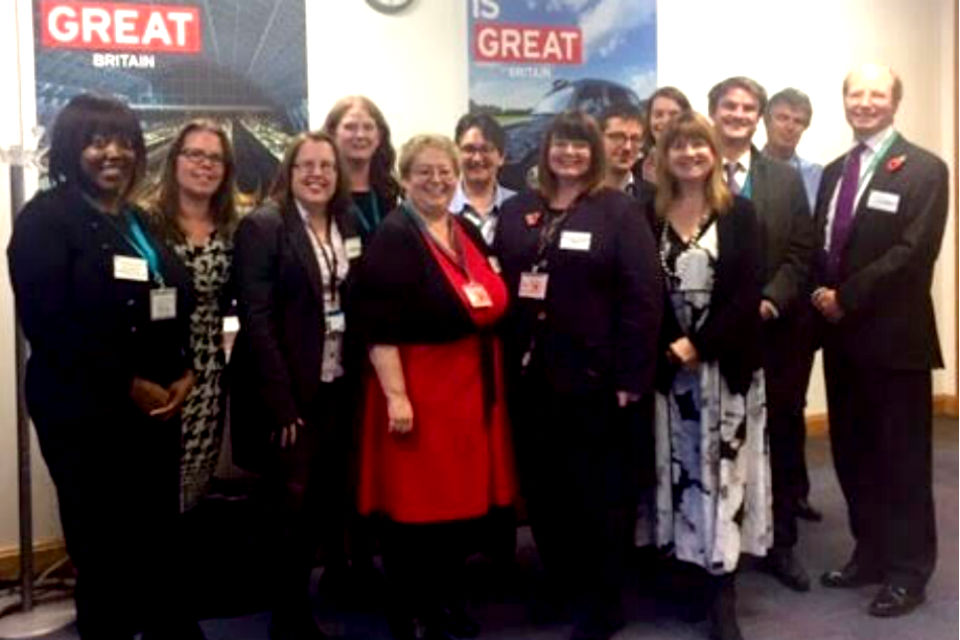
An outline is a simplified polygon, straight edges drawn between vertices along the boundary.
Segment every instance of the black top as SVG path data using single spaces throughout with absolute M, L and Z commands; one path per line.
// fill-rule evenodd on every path
M 761 365 L 760 333 L 761 327 L 759 308 L 763 283 L 762 260 L 760 248 L 760 231 L 753 206 L 749 200 L 736 196 L 731 211 L 717 216 L 718 255 L 716 264 L 714 285 L 710 300 L 710 312 L 704 324 L 693 334 L 688 336 L 697 350 L 699 359 L 704 362 L 719 361 L 720 371 L 733 393 L 745 393 L 749 387 L 753 374 Z M 657 378 L 657 389 L 665 393 L 672 384 L 677 365 L 670 362 L 665 355 L 670 344 L 684 335 L 669 300 L 665 300 L 663 329 L 658 353 Z M 647 215 L 655 220 L 657 238 L 665 221 L 655 218 L 653 203 L 649 202 Z
M 664 299 L 654 239 L 636 201 L 622 192 L 604 188 L 578 199 L 544 253 L 548 263 L 549 279 L 545 301 L 518 298 L 521 274 L 530 270 L 536 258 L 541 230 L 548 225 L 550 213 L 543 198 L 537 192 L 525 192 L 504 203 L 493 246 L 499 258 L 512 303 L 507 322 L 505 341 L 508 373 L 512 376 L 521 368 L 524 355 L 535 340 L 533 353 L 551 388 L 558 392 L 622 390 L 643 394 L 651 390 Z M 579 250 L 564 242 L 564 233 L 580 232 Z
M 129 235 L 124 219 L 101 212 L 73 188 L 59 187 L 37 194 L 18 215 L 7 253 L 19 317 L 31 349 L 27 378 L 28 399 L 34 419 L 71 422 L 102 419 L 133 406 L 129 396 L 133 377 L 141 377 L 166 387 L 190 369 L 192 361 L 189 345 L 190 315 L 193 303 L 190 277 L 180 261 L 150 235 L 142 212 L 130 206 L 123 214 L 135 217 L 157 255 L 164 284 L 177 290 L 176 318 L 151 321 L 151 290 L 158 287 L 153 281 L 135 281 L 115 277 L 114 256 L 142 257 L 125 236 Z
M 412 216 L 402 205 L 388 215 L 373 238 L 358 272 L 350 309 L 352 321 L 366 344 L 433 344 L 453 341 L 477 332 L 477 328 L 456 292 L 432 254 Z M 485 256 L 489 251 L 478 230 L 470 223 L 457 216 L 451 216 L 452 221 L 462 229 Z
M 365 244 L 369 241 L 374 232 L 391 210 L 395 207 L 395 203 L 388 202 L 373 190 L 352 193 L 353 206 L 352 213 L 357 231 Z

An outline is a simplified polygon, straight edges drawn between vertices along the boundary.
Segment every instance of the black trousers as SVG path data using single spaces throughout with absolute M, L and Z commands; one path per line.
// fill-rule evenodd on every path
M 805 318 L 789 317 L 768 321 L 764 327 L 764 370 L 766 386 L 767 428 L 770 451 L 774 529 L 774 546 L 780 548 L 792 548 L 797 542 L 796 510 L 799 500 L 806 498 L 809 486 L 805 457 L 806 429 L 804 414 L 806 391 L 813 359 L 812 337 Z
M 513 390 L 513 422 L 518 469 L 531 527 L 541 560 L 552 584 L 574 603 L 578 619 L 589 624 L 615 623 L 622 618 L 620 598 L 626 555 L 631 547 L 636 514 L 637 494 L 642 474 L 640 469 L 642 432 L 640 422 L 641 406 L 618 409 L 613 389 L 569 393 L 555 393 L 535 378 Z
M 136 631 L 173 629 L 187 617 L 179 592 L 178 548 L 180 420 L 161 422 L 146 417 L 123 398 L 110 414 L 89 424 L 52 419 L 40 402 L 32 405 L 40 446 L 57 490 L 61 522 L 68 552 L 78 574 L 75 595 L 78 616 L 77 625 L 81 638 L 93 640 L 131 639 Z
M 879 569 L 889 583 L 910 588 L 922 588 L 929 579 L 936 561 L 936 535 L 931 473 L 932 441 L 932 384 L 930 370 L 902 371 L 858 366 L 836 350 L 828 348 L 823 352 L 832 447 L 836 471 L 848 508 L 850 527 L 856 543 L 854 558 L 865 567 Z
M 273 461 L 265 476 L 272 519 L 275 528 L 276 554 L 273 613 L 299 615 L 309 610 L 309 583 L 312 570 L 318 563 L 318 552 L 322 550 L 324 556 L 339 561 L 344 555 L 344 536 L 348 497 L 349 420 L 346 416 L 344 385 L 338 381 L 322 384 L 316 396 L 301 416 L 306 424 L 298 430 L 296 443 L 282 450 L 276 443 Z

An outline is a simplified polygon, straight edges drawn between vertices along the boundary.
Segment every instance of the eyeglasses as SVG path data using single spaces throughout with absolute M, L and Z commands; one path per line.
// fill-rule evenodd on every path
M 185 148 L 180 151 L 180 155 L 193 164 L 201 164 L 204 160 L 213 165 L 222 165 L 224 162 L 224 157 L 221 153 L 212 152 L 208 153 L 200 149 L 192 148 Z
M 490 144 L 472 145 L 474 144 L 467 144 L 460 147 L 461 154 L 467 156 L 476 154 L 480 154 L 484 155 L 493 153 L 498 150 L 496 147 Z
M 629 142 L 634 146 L 639 147 L 642 142 L 642 136 L 636 134 L 627 136 L 627 134 L 620 132 L 611 132 L 605 134 L 606 139 L 615 144 L 621 146 Z
M 303 173 L 308 175 L 316 173 L 325 174 L 332 174 L 336 172 L 336 166 L 334 162 L 324 161 L 317 162 L 313 161 L 305 161 L 292 164 L 293 168 Z

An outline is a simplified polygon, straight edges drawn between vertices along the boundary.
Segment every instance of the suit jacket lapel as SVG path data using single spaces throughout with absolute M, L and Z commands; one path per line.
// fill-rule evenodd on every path
M 308 274 L 312 289 L 318 300 L 322 303 L 323 296 L 322 277 L 315 252 L 307 231 L 295 203 L 291 202 L 284 213 L 284 223 L 289 242 L 295 254 L 301 262 Z
M 887 169 L 887 163 L 889 159 L 905 153 L 907 149 L 908 144 L 898 132 L 896 138 L 885 155 L 877 164 L 871 177 L 858 202 L 850 234 L 852 238 L 864 217 L 868 217 L 867 204 L 870 192 L 874 190 L 889 191 L 891 185 L 895 179 L 894 174 Z

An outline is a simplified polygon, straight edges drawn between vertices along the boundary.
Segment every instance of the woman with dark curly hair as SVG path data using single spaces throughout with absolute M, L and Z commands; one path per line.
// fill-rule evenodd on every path
M 396 206 L 401 192 L 400 185 L 394 173 L 396 153 L 392 145 L 390 129 L 380 109 L 366 96 L 347 96 L 337 101 L 328 114 L 322 129 L 334 139 L 343 161 L 355 207 L 353 212 L 357 219 L 357 226 L 365 243 L 386 215 Z
M 181 511 L 187 512 L 205 495 L 218 460 L 223 428 L 221 377 L 225 364 L 223 344 L 223 316 L 230 302 L 226 293 L 231 271 L 233 248 L 232 236 L 237 222 L 235 203 L 235 164 L 230 140 L 222 126 L 210 120 L 193 120 L 182 127 L 169 149 L 159 178 L 143 200 L 157 233 L 177 255 L 190 272 L 196 297 L 196 305 L 191 316 L 191 339 L 197 382 L 187 399 L 182 413 L 181 470 Z

